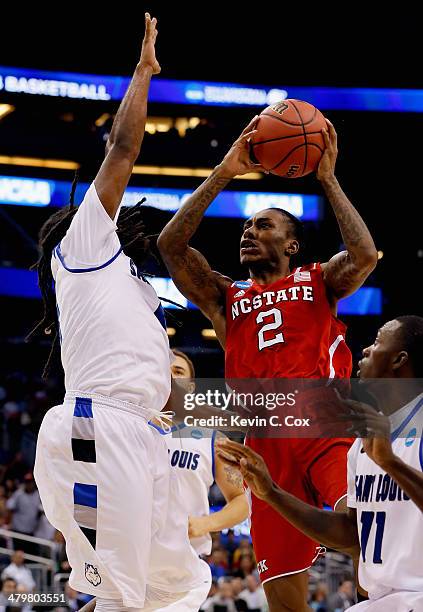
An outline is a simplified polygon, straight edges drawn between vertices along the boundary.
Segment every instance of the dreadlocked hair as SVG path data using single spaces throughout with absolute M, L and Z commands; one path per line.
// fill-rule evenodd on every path
M 53 362 L 59 364 L 60 334 L 54 285 L 54 281 L 51 269 L 51 259 L 54 249 L 64 237 L 78 208 L 74 204 L 74 197 L 78 179 L 78 175 L 76 171 L 70 195 L 69 205 L 50 216 L 41 229 L 39 235 L 39 245 L 40 255 L 38 260 L 32 268 L 37 270 L 38 280 L 43 306 L 43 314 L 41 319 L 25 338 L 27 342 L 40 332 L 51 337 L 51 349 L 42 375 L 44 379 L 49 376 Z M 126 207 L 122 208 L 117 221 L 117 232 L 124 253 L 133 260 L 137 266 L 142 265 L 149 253 L 149 239 L 144 233 L 144 225 L 141 218 L 141 206 L 145 200 L 145 198 L 132 207 Z
M 39 286 L 43 304 L 43 315 L 41 319 L 26 337 L 26 342 L 40 332 L 52 337 L 51 349 L 43 373 L 43 378 L 47 378 L 53 358 L 57 354 L 59 347 L 59 327 L 57 315 L 56 298 L 54 288 L 54 282 L 51 270 L 51 258 L 54 249 L 65 235 L 77 210 L 74 204 L 74 197 L 78 179 L 78 171 L 76 171 L 73 181 L 70 196 L 69 205 L 50 216 L 41 228 L 39 235 L 39 245 L 40 255 L 38 260 L 32 268 L 37 270 Z
M 144 198 L 132 207 L 122 207 L 117 222 L 117 233 L 124 253 L 133 260 L 137 267 L 142 265 L 150 253 L 150 241 L 149 237 L 145 235 L 145 228 L 142 216 L 141 206 L 147 200 Z

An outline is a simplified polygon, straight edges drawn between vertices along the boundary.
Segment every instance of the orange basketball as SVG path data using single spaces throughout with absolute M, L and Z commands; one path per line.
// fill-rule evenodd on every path
M 287 178 L 295 178 L 304 176 L 316 170 L 325 148 L 322 130 L 327 128 L 325 119 L 321 112 L 311 104 L 300 100 L 286 99 L 263 110 L 259 118 L 256 128 L 257 132 L 251 140 L 251 157 L 272 173 Z

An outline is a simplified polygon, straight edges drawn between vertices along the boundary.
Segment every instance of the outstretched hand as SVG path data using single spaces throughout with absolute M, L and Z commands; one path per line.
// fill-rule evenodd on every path
M 216 451 L 223 462 L 228 465 L 235 466 L 239 469 L 244 480 L 255 496 L 261 499 L 267 499 L 273 488 L 273 482 L 265 462 L 262 457 L 251 449 L 231 440 L 225 439 L 216 441 Z
M 142 45 L 140 60 L 140 66 L 148 66 L 152 68 L 153 74 L 158 74 L 162 71 L 160 65 L 156 58 L 155 51 L 155 44 L 158 32 L 157 27 L 157 18 L 151 18 L 150 13 L 145 13 L 145 33 Z

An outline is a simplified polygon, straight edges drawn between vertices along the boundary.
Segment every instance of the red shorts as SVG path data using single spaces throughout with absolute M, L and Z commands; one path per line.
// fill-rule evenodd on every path
M 347 453 L 353 441 L 349 438 L 289 439 L 247 438 L 246 444 L 264 457 L 274 481 L 282 488 L 302 500 L 314 506 L 321 507 L 325 503 L 333 507 L 347 493 Z M 303 571 L 309 568 L 317 557 L 318 543 L 300 532 L 267 504 L 252 495 L 251 534 L 260 577 L 262 582 Z

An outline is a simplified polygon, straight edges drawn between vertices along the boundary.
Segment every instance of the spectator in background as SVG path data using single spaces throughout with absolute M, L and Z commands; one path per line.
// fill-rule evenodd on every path
M 325 582 L 319 582 L 316 586 L 315 591 L 311 594 L 310 606 L 313 611 L 318 612 L 327 612 L 328 610 L 327 605 L 328 587 Z
M 244 600 L 247 605 L 247 609 L 252 612 L 263 612 L 266 608 L 266 598 L 264 594 L 263 590 L 259 583 L 259 579 L 255 575 L 251 574 L 245 578 L 246 587 L 239 595 L 239 599 Z
M 13 531 L 32 536 L 38 525 L 40 514 L 40 499 L 32 473 L 28 472 L 24 477 L 24 484 L 11 496 L 7 502 L 7 507 L 12 513 L 11 527 Z M 32 543 L 16 539 L 15 542 L 15 548 L 19 548 L 33 554 L 38 552 L 37 546 Z
M 2 582 L 0 596 L 0 612 L 5 612 L 6 608 L 11 605 L 10 604 L 9 598 L 12 594 L 17 592 L 17 584 L 15 580 L 11 578 L 5 577 Z
M 6 505 L 7 501 L 6 494 L 6 490 L 4 486 L 2 484 L 0 487 L 0 513 L 5 513 L 6 511 Z
M 54 537 L 54 543 L 55 547 L 54 550 L 54 557 L 56 564 L 58 573 L 71 573 L 71 568 L 67 558 L 65 540 L 62 533 L 60 531 L 56 530 Z
M 327 612 L 341 612 L 348 609 L 350 607 L 355 603 L 354 592 L 354 583 L 350 577 L 346 577 L 341 581 L 337 592 L 328 597 Z
M 74 589 L 70 586 L 69 582 L 66 582 L 64 592 L 67 602 L 67 607 L 54 607 L 55 612 L 75 612 L 79 610 L 94 597 L 80 593 Z
M 228 529 L 226 535 L 222 532 L 220 535 L 220 542 L 223 547 L 228 551 L 229 555 L 230 565 L 232 565 L 233 554 L 239 545 L 239 536 L 235 536 L 234 529 Z
M 6 498 L 9 498 L 17 489 L 17 485 L 15 481 L 13 479 L 9 478 L 5 478 L 4 482 L 4 486 L 6 491 Z
M 234 598 L 237 599 L 239 595 L 244 588 L 244 581 L 239 577 L 233 577 L 231 581 Z
M 9 512 L 6 507 L 6 503 L 5 488 L 2 486 L 0 486 L 0 529 L 9 529 Z M 0 548 L 12 548 L 12 540 L 6 536 L 0 535 Z M 0 552 L 0 567 L 4 567 L 9 561 L 9 557 Z
M 24 558 L 24 552 L 18 549 L 11 557 L 11 563 L 3 570 L 1 577 L 4 581 L 7 578 L 11 578 L 16 581 L 18 589 L 22 588 L 28 592 L 32 592 L 35 587 L 35 582 L 31 572 L 25 565 Z
M 248 538 L 243 538 L 239 543 L 238 548 L 234 552 L 232 562 L 233 569 L 238 569 L 240 561 L 241 556 L 246 554 L 253 555 L 253 551 L 252 546 Z
M 244 579 L 251 574 L 256 571 L 256 567 L 253 556 L 250 554 L 243 554 L 240 558 L 239 563 L 239 567 L 233 574 L 234 577 L 239 577 Z
M 41 503 L 40 502 L 39 511 L 39 517 L 37 526 L 34 532 L 34 536 L 38 538 L 45 539 L 51 541 L 53 541 L 57 530 L 53 527 L 46 517 Z
M 208 600 L 207 599 L 208 603 L 203 606 L 202 609 L 205 612 L 237 612 L 237 610 L 234 602 L 232 586 L 231 583 L 222 579 L 218 585 L 218 590 L 216 594 Z
M 211 571 L 212 577 L 217 579 L 223 577 L 227 574 L 228 567 L 227 558 L 227 552 L 223 548 L 219 547 L 212 551 L 211 555 L 208 561 Z
M 231 583 L 234 601 L 237 612 L 248 612 L 249 609 L 245 600 L 241 598 L 241 593 L 244 589 L 244 582 L 240 577 L 236 577 L 231 579 Z

